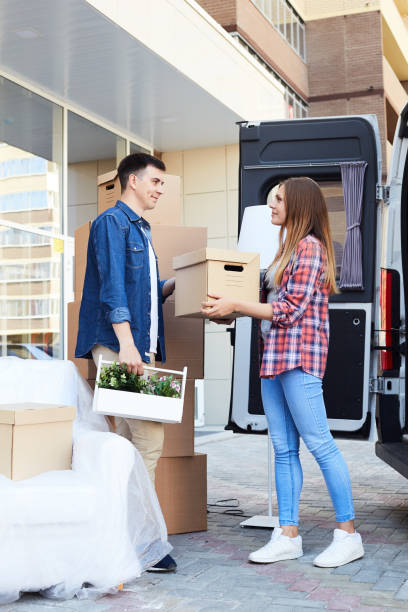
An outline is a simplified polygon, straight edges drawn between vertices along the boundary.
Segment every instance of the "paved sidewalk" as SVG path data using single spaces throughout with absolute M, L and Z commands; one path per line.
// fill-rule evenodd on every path
M 269 530 L 239 527 L 242 517 L 229 514 L 219 505 L 209 506 L 209 532 L 171 536 L 179 568 L 177 573 L 167 575 L 145 574 L 117 595 L 105 597 L 96 602 L 70 601 L 57 603 L 45 601 L 34 595 L 25 595 L 18 603 L 0 608 L 0 612 L 37 612 L 54 608 L 108 612 L 136 611 L 209 612 L 233 610 L 248 612 L 287 612 L 292 611 L 350 610 L 362 612 L 379 612 L 385 610 L 408 610 L 408 482 L 375 457 L 373 443 L 339 440 L 338 444 L 349 465 L 352 478 L 358 528 L 363 536 L 366 554 L 363 559 L 335 570 L 314 568 L 312 558 L 329 543 L 334 525 L 332 507 L 321 475 L 311 456 L 302 447 L 302 462 L 304 470 L 304 485 L 301 504 L 301 533 L 303 537 L 304 556 L 298 560 L 266 565 L 247 564 L 248 553 L 264 544 L 269 537 Z M 213 434 L 219 437 L 201 436 L 198 451 L 208 453 L 208 496 L 210 504 L 227 499 L 236 499 L 243 514 L 247 516 L 267 513 L 267 492 L 266 473 L 267 441 L 266 436 Z

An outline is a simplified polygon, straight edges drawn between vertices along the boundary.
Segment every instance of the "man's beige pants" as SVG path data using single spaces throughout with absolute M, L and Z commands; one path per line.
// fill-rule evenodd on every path
M 115 417 L 115 432 L 129 439 L 141 454 L 147 470 L 152 481 L 154 484 L 155 478 L 155 469 L 162 452 L 164 437 L 164 424 L 160 422 Z M 95 364 L 98 365 L 99 356 L 102 355 L 102 359 L 110 361 L 115 361 L 119 362 L 119 354 L 106 347 L 96 344 L 92 350 L 92 354 Z M 151 354 L 151 361 L 150 366 L 154 367 L 154 354 Z

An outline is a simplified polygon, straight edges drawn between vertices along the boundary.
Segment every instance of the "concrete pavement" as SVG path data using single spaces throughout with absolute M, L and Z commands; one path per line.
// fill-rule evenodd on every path
M 300 509 L 304 556 L 297 560 L 267 565 L 248 564 L 247 557 L 249 552 L 263 545 L 270 536 L 269 530 L 239 527 L 243 517 L 267 513 L 267 440 L 265 436 L 220 434 L 216 431 L 197 437 L 198 451 L 208 453 L 208 478 L 209 528 L 207 532 L 171 536 L 178 573 L 165 575 L 147 573 L 116 595 L 105 597 L 95 602 L 80 601 L 50 602 L 33 595 L 25 595 L 19 602 L 3 608 L 9 612 L 37 612 L 54 608 L 107 612 L 138 611 L 211 612 L 233 610 L 245 612 L 347 610 L 362 612 L 378 612 L 388 610 L 408 610 L 408 481 L 375 457 L 373 443 L 357 441 L 337 441 L 350 467 L 357 519 L 356 525 L 363 537 L 366 554 L 363 559 L 338 569 L 320 569 L 312 565 L 312 558 L 331 541 L 334 519 L 331 503 L 320 472 L 310 454 L 302 447 L 301 454 L 304 473 L 304 484 Z

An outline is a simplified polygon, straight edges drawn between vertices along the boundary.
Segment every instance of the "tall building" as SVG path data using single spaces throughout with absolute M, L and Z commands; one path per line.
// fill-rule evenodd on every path
M 407 1 L 401 0 L 200 0 L 111 0 L 45 0 L 27 3 L 23 0 L 0 0 L 0 253 L 3 261 L 0 273 L 0 351 L 36 358 L 63 357 L 66 353 L 66 303 L 72 300 L 72 238 L 74 229 L 97 215 L 97 176 L 114 169 L 125 154 L 139 150 L 158 153 L 165 162 L 169 173 L 181 176 L 183 222 L 187 225 L 208 226 L 208 246 L 235 248 L 238 230 L 238 121 L 300 118 L 319 115 L 375 112 L 378 116 L 386 160 L 398 113 L 405 102 L 408 73 Z M 232 360 L 229 336 L 224 327 L 206 323 L 205 406 L 207 423 L 226 423 L 228 413 Z

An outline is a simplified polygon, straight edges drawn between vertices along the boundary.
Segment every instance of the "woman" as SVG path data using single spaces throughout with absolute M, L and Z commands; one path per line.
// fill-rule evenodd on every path
M 337 291 L 335 280 L 335 263 L 326 204 L 319 186 L 310 178 L 289 178 L 281 183 L 270 206 L 272 213 L 272 223 L 281 227 L 279 249 L 264 278 L 262 303 L 234 301 L 225 297 L 211 296 L 214 300 L 203 303 L 203 313 L 215 320 L 236 312 L 261 320 L 262 349 L 261 378 L 262 399 L 275 454 L 275 473 L 279 512 L 280 528 L 275 529 L 269 542 L 265 546 L 249 555 L 249 560 L 258 563 L 266 563 L 302 557 L 302 540 L 298 533 L 298 508 L 303 479 L 299 455 L 299 439 L 300 435 L 317 461 L 323 473 L 336 514 L 337 527 L 331 545 L 314 559 L 314 564 L 321 567 L 338 567 L 363 556 L 364 552 L 360 535 L 354 529 L 354 513 L 350 480 L 347 466 L 333 439 L 328 426 L 322 391 L 322 380 L 326 366 L 329 332 L 328 295 Z

